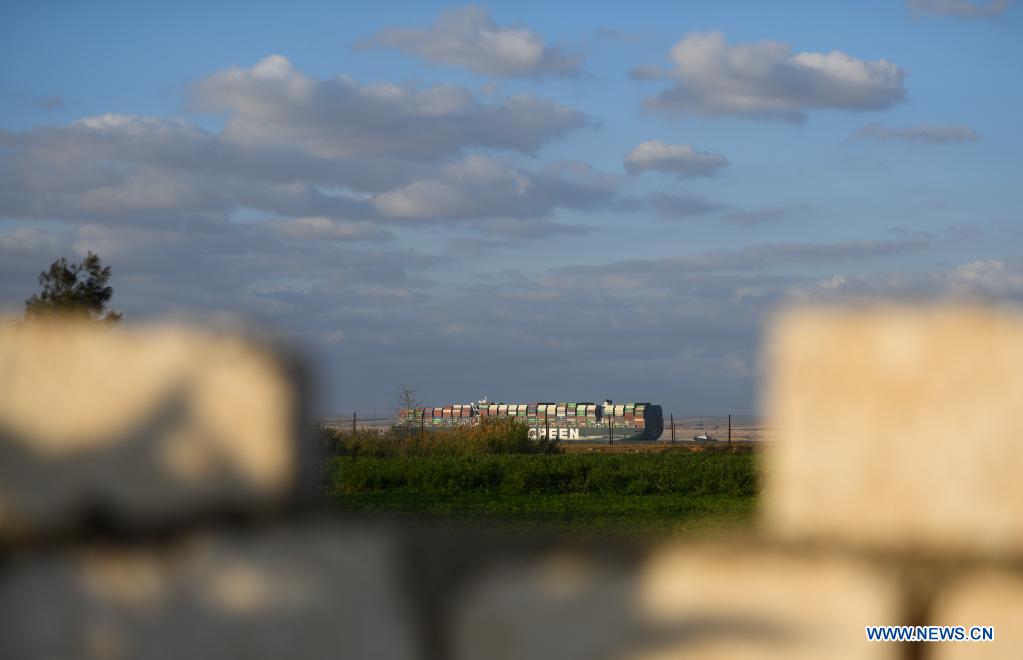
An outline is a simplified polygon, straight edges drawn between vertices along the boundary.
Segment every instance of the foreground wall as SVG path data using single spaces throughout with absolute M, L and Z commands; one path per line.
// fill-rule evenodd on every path
M 767 478 L 761 524 L 756 534 L 690 543 L 591 546 L 559 540 L 341 519 L 318 509 L 315 440 L 303 432 L 306 391 L 296 362 L 259 339 L 183 328 L 115 329 L 5 325 L 0 335 L 0 656 L 62 658 L 678 658 L 1023 658 L 1023 374 L 1023 319 L 1010 313 L 970 308 L 886 308 L 794 312 L 777 323 L 771 343 L 767 397 L 778 438 L 765 453 Z M 994 625 L 994 643 L 876 643 L 865 641 L 865 625 Z

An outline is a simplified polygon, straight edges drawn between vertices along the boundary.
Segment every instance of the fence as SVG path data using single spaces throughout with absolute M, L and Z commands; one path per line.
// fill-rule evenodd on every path
M 745 443 L 772 441 L 776 436 L 763 417 L 756 415 L 719 415 L 701 415 L 665 413 L 664 420 L 664 431 L 659 439 L 660 442 L 693 442 L 699 436 L 705 434 L 708 442 L 722 442 Z
M 362 431 L 368 430 L 381 432 L 396 424 L 397 414 L 392 411 L 379 411 L 357 412 L 318 415 L 316 419 L 317 423 L 323 427 L 335 429 L 342 431 L 350 431 L 354 429 Z
M 741 415 L 715 414 L 677 414 L 664 412 L 664 428 L 661 436 L 654 442 L 666 443 L 709 442 L 743 444 L 774 440 L 774 433 L 761 416 L 746 414 Z M 397 414 L 393 412 L 370 411 L 348 413 L 340 413 L 319 416 L 317 420 L 322 426 L 345 432 L 353 429 L 383 432 L 397 423 Z M 701 434 L 705 434 L 707 439 L 696 440 Z M 611 441 L 609 429 L 607 441 Z

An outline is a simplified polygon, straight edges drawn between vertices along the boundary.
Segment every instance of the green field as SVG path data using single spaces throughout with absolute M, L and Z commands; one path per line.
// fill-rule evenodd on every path
M 395 516 L 427 525 L 449 520 L 489 527 L 559 532 L 575 535 L 628 536 L 689 535 L 750 527 L 757 496 L 757 462 L 752 452 L 735 453 L 715 452 L 649 454 L 546 454 L 484 453 L 464 455 L 428 454 L 368 456 L 363 452 L 341 456 L 330 459 L 328 489 L 334 508 L 352 514 Z

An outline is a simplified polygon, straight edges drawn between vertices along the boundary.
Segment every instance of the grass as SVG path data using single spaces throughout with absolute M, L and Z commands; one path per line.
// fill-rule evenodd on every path
M 734 497 L 752 497 L 757 493 L 756 464 L 752 453 L 709 453 L 645 454 L 601 454 L 426 456 L 398 458 L 339 457 L 330 461 L 331 491 L 336 494 L 393 493 L 428 495 L 460 495 L 467 494 L 522 495 L 592 494 L 613 495 L 720 495 Z
M 688 535 L 747 527 L 752 524 L 757 492 L 757 463 L 752 452 L 733 453 L 715 452 L 649 454 L 565 454 L 550 446 L 537 449 L 536 443 L 518 446 L 517 441 L 476 439 L 476 444 L 459 445 L 458 435 L 439 439 L 427 437 L 431 445 L 396 433 L 374 447 L 369 437 L 347 444 L 328 463 L 328 487 L 335 509 L 350 513 L 393 516 L 426 524 L 450 520 L 501 529 L 550 531 L 581 536 L 641 536 Z
M 641 537 L 690 536 L 745 529 L 752 525 L 756 503 L 756 497 L 735 497 L 712 495 L 624 495 L 577 493 L 562 495 L 527 495 L 499 496 L 491 494 L 419 495 L 400 493 L 366 493 L 334 496 L 334 507 L 343 512 L 393 517 L 423 525 L 432 525 L 439 522 L 459 522 L 498 530 L 547 532 L 583 537 Z

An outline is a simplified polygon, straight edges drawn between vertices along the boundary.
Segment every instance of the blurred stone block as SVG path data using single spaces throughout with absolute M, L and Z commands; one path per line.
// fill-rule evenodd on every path
M 130 329 L 94 325 L 13 323 L 0 329 L 0 535 L 10 537 L 62 529 L 92 515 L 117 523 L 148 526 L 220 509 L 253 511 L 278 501 L 295 486 L 302 403 L 296 375 L 290 365 L 266 348 L 237 336 L 173 327 Z
M 605 658 L 657 659 L 666 658 L 900 658 L 896 645 L 871 644 L 865 640 L 864 625 L 898 622 L 899 593 L 891 577 L 859 563 L 833 558 L 792 558 L 737 545 L 665 549 L 656 553 L 636 572 L 599 565 L 569 556 L 532 564 L 504 565 L 485 574 L 465 591 L 455 613 L 454 658 L 522 658 L 570 660 Z
M 532 660 L 593 660 L 624 657 L 625 652 L 634 647 L 641 632 L 635 620 L 632 602 L 634 578 L 625 568 L 600 564 L 579 555 L 565 554 L 530 561 L 510 562 L 495 566 L 468 586 L 455 606 L 453 622 L 452 657 L 459 660 L 482 658 L 497 660 L 528 658 Z
M 936 660 L 957 660 L 964 658 L 987 660 L 1023 658 L 1023 575 L 990 569 L 967 573 L 939 594 L 932 606 L 930 625 L 965 626 L 994 626 L 994 642 L 928 643 L 926 657 Z
M 886 308 L 796 311 L 784 316 L 773 330 L 767 406 L 778 438 L 766 454 L 765 514 L 768 530 L 789 537 L 839 540 L 867 547 L 987 554 L 1016 553 L 1023 547 L 1023 319 L 1019 314 L 978 308 Z
M 396 545 L 380 531 L 307 523 L 265 530 L 197 535 L 159 546 L 127 548 L 93 547 L 62 553 L 42 553 L 10 560 L 0 578 L 0 655 L 11 658 L 60 658 L 161 660 L 239 658 L 255 659 L 304 658 L 403 659 L 416 657 L 413 633 L 396 580 Z

